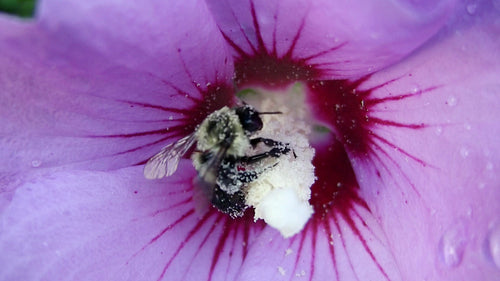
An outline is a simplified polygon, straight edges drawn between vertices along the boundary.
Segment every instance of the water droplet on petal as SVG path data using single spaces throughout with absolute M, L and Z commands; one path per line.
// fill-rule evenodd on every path
M 469 150 L 465 147 L 462 147 L 460 150 L 460 154 L 463 158 L 467 158 L 469 154 Z
M 41 166 L 42 162 L 41 161 L 36 159 L 37 160 L 32 160 L 32 161 L 31 163 L 32 167 L 36 168 Z
M 471 3 L 467 5 L 466 9 L 469 14 L 472 15 L 476 12 L 477 6 L 477 4 L 475 3 Z
M 449 97 L 447 101 L 447 104 L 452 107 L 453 105 L 454 107 L 457 103 L 457 99 L 454 97 Z
M 466 213 L 468 217 L 472 217 L 472 207 L 469 206 L 466 211 Z
M 465 129 L 467 130 L 471 130 L 471 125 L 469 123 L 465 123 L 464 126 Z
M 488 239 L 487 244 L 491 258 L 496 266 L 500 269 L 500 224 L 497 223 L 492 229 L 490 232 Z
M 436 131 L 436 135 L 438 135 L 438 136 L 442 134 L 443 128 L 441 127 L 437 127 L 435 133 Z
M 439 248 L 441 261 L 448 267 L 455 267 L 459 265 L 462 261 L 463 256 L 466 244 L 465 228 L 462 222 L 454 226 L 446 231 L 443 235 L 439 243 Z
M 493 170 L 493 163 L 492 162 L 488 162 L 486 165 L 486 170 L 491 171 Z

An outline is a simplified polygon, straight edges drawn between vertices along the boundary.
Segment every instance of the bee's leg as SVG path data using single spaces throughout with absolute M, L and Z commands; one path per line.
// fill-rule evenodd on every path
M 265 171 L 277 165 L 279 163 L 275 163 L 275 164 L 269 166 L 259 171 L 252 170 L 238 171 L 238 173 L 237 177 L 239 181 L 246 184 L 246 183 L 250 183 L 254 181 Z
M 260 173 L 259 173 L 255 171 L 239 171 L 238 174 L 238 180 L 242 182 L 243 183 L 249 183 L 256 180 L 258 177 Z
M 246 184 L 256 180 L 260 174 L 258 171 L 250 170 L 239 170 L 236 165 L 237 162 L 241 162 L 241 160 L 237 160 L 231 157 L 228 157 L 222 162 L 219 168 L 217 179 L 217 183 L 221 189 L 229 194 L 232 194 L 238 191 Z
M 250 156 L 241 157 L 239 160 L 240 162 L 248 164 L 252 164 L 260 161 L 266 158 L 270 157 L 274 157 L 276 158 L 280 156 L 289 152 L 291 150 L 287 147 L 286 150 L 284 150 L 280 148 L 272 148 L 271 150 L 266 152 Z
M 289 153 L 291 150 L 288 144 L 277 141 L 271 139 L 258 137 L 250 140 L 250 144 L 255 148 L 259 143 L 263 143 L 267 146 L 272 147 L 269 151 L 251 156 L 242 157 L 239 161 L 249 164 L 255 163 L 269 157 L 274 157 L 276 158 L 281 156 L 281 155 Z M 294 156 L 296 157 L 295 153 L 293 152 Z
M 272 157 L 278 157 L 283 154 L 287 154 L 291 150 L 288 143 L 285 143 L 273 140 L 273 139 L 259 137 L 250 140 L 250 143 L 254 149 L 258 144 L 259 143 L 263 142 L 266 146 L 274 148 L 270 151 Z M 296 158 L 295 152 L 292 150 L 294 157 Z
M 217 180 L 221 188 L 229 192 L 240 189 L 243 184 L 249 183 L 257 179 L 259 175 L 259 173 L 255 171 L 248 170 L 242 171 L 238 171 L 236 167 L 232 166 L 233 167 L 227 167 L 221 166 L 219 170 L 218 176 Z
M 287 144 L 267 138 L 258 137 L 256 138 L 250 139 L 250 143 L 254 149 L 259 143 L 264 143 L 266 146 L 271 147 L 283 147 L 284 149 L 288 149 L 288 151 L 284 153 L 286 153 L 289 151 L 288 144 Z

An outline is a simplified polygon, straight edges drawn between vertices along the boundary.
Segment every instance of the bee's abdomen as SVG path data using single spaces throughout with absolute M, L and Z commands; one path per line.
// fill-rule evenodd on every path
M 247 207 L 245 200 L 245 194 L 241 190 L 234 193 L 230 194 L 224 191 L 216 184 L 211 201 L 212 205 L 222 212 L 227 214 L 234 218 L 243 216 L 244 212 Z

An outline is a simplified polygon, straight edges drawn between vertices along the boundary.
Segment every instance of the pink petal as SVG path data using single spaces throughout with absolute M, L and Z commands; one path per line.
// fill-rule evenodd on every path
M 329 278 L 335 280 L 497 280 L 499 276 L 498 250 L 500 238 L 499 209 L 497 202 L 500 198 L 498 190 L 499 177 L 494 169 L 498 166 L 498 111 L 498 81 L 499 59 L 485 59 L 495 53 L 500 41 L 493 35 L 498 33 L 498 26 L 487 22 L 482 25 L 471 27 L 471 23 L 484 20 L 480 17 L 467 22 L 459 22 L 410 59 L 382 72 L 351 81 L 322 81 L 309 83 L 311 101 L 319 113 L 318 118 L 331 126 L 337 137 L 327 148 L 317 146 L 316 165 L 319 179 L 312 189 L 315 214 L 303 232 L 293 241 L 282 240 L 274 231 L 267 228 L 252 249 L 242 269 L 241 280 L 261 280 L 269 275 L 274 280 L 286 280 L 304 277 L 310 280 L 322 280 Z M 342 142 L 350 154 L 351 163 L 346 165 L 336 157 L 334 142 Z M 352 180 L 346 172 L 352 164 L 357 177 Z M 470 157 L 474 146 L 478 152 L 473 161 L 464 158 Z M 471 106 L 469 99 L 477 99 L 477 93 L 481 93 L 481 99 Z M 492 189 L 479 195 L 477 190 L 488 186 Z M 467 100 L 466 106 L 460 110 L 459 100 Z M 340 197 L 342 191 L 355 195 Z M 479 50 L 474 42 L 482 42 Z M 457 63 L 455 57 L 466 58 Z M 358 196 L 357 183 L 362 187 Z M 333 188 L 337 180 L 341 187 Z M 252 268 L 260 268 L 257 274 Z M 480 52 L 484 57 L 473 55 Z
M 183 64 L 187 67 L 192 79 L 200 83 L 207 79 L 212 79 L 207 75 L 213 75 L 215 70 L 219 70 L 219 74 L 223 76 L 231 73 L 231 64 L 222 65 L 226 59 L 226 48 L 221 40 L 218 29 L 214 27 L 212 18 L 206 7 L 205 1 L 194 0 L 177 2 L 161 1 L 150 2 L 146 4 L 139 1 L 130 1 L 126 2 L 113 0 L 101 1 L 97 0 L 83 1 L 69 1 L 45 0 L 40 3 L 37 10 L 37 16 L 41 28 L 56 36 L 81 44 L 88 45 L 117 65 L 121 65 L 154 74 L 164 78 L 177 75 L 184 76 Z M 179 71 L 172 72 L 173 68 Z
M 286 80 L 303 79 L 324 79 L 354 77 L 369 73 L 398 61 L 433 35 L 445 22 L 454 2 L 448 1 L 429 2 L 416 4 L 403 1 L 325 1 L 321 0 L 309 1 L 270 1 L 251 0 L 247 1 L 209 1 L 209 5 L 226 39 L 231 46 L 237 61 L 236 67 L 241 76 L 240 80 L 265 80 L 265 77 L 248 77 L 246 72 L 251 72 L 257 68 L 268 76 L 291 76 Z M 268 65 L 270 60 L 278 61 L 277 65 Z
M 98 172 L 78 171 L 40 174 L 32 177 L 17 189 L 12 202 L 0 217 L 0 269 L 0 280 L 210 280 L 234 279 L 241 264 L 248 244 L 253 241 L 256 233 L 253 228 L 237 229 L 231 227 L 231 220 L 217 212 L 202 214 L 195 211 L 192 199 L 191 182 L 195 172 L 190 163 L 186 161 L 180 164 L 178 172 L 167 180 L 155 181 L 144 180 L 140 167 L 127 168 L 111 172 Z
M 375 217 L 380 221 L 404 280 L 498 280 L 500 276 L 500 267 L 498 263 L 498 233 L 500 216 L 500 178 L 499 174 L 500 160 L 500 113 L 500 86 L 498 78 L 500 73 L 500 42 L 497 16 L 487 11 L 489 7 L 483 7 L 476 17 L 465 16 L 466 21 L 460 21 L 454 24 L 410 58 L 384 71 L 375 74 L 366 82 L 360 85 L 358 89 L 368 89 L 383 84 L 364 103 L 373 105 L 369 110 L 371 120 L 378 118 L 377 125 L 371 127 L 371 150 L 369 157 L 352 152 L 353 165 L 363 196 Z
M 260 235 L 258 240 L 251 249 L 242 269 L 242 274 L 238 280 L 289 280 L 293 279 L 316 280 L 401 280 L 400 273 L 384 233 L 369 211 L 359 206 L 350 210 L 349 216 L 345 217 L 338 215 L 322 220 L 314 218 L 301 233 L 289 239 L 284 239 L 276 230 L 268 228 Z
M 141 163 L 173 139 L 191 133 L 198 122 L 212 111 L 232 102 L 232 93 L 228 90 L 231 86 L 232 64 L 222 38 L 203 2 L 185 1 L 173 7 L 163 9 L 161 14 L 138 14 L 126 29 L 114 25 L 114 34 L 117 38 L 108 36 L 107 30 L 92 29 L 93 41 L 89 37 L 88 28 L 94 26 L 81 18 L 75 23 L 65 25 L 61 22 L 48 26 L 43 15 L 40 24 L 18 21 L 5 17 L 0 18 L 0 63 L 5 71 L 0 72 L 0 116 L 2 120 L 0 127 L 1 137 L 0 141 L 1 173 L 12 173 L 33 168 L 70 164 L 85 168 L 108 169 Z M 115 13 L 125 16 L 130 14 L 130 10 L 120 11 L 119 6 L 94 2 L 108 9 L 114 9 L 113 13 L 92 13 L 90 6 L 82 7 L 65 2 L 56 7 L 48 1 L 42 3 L 42 14 L 48 13 L 52 8 L 75 20 L 80 12 L 90 20 L 98 21 L 101 26 L 109 27 L 107 21 L 118 21 L 122 24 L 127 24 L 127 18 L 119 18 Z M 133 30 L 140 30 L 142 36 L 153 36 L 161 53 L 147 53 L 130 47 L 125 40 L 138 34 L 128 34 Z M 105 43 L 106 38 L 121 46 L 118 50 Z M 159 29 L 166 33 L 158 37 L 151 32 Z M 162 26 L 144 26 L 144 21 L 151 24 L 155 22 Z M 221 97 L 217 102 L 212 102 L 214 95 Z M 129 55 L 134 56 L 136 60 L 129 59 Z M 64 6 L 71 10 L 61 10 Z

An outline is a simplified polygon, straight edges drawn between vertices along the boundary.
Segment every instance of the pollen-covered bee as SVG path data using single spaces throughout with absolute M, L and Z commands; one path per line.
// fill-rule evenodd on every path
M 247 184 L 255 180 L 267 169 L 272 168 L 273 164 L 263 169 L 250 169 L 251 165 L 269 157 L 278 157 L 291 151 L 288 144 L 265 138 L 251 138 L 251 136 L 263 128 L 263 124 L 260 114 L 276 114 L 280 112 L 259 112 L 253 107 L 248 104 L 234 108 L 224 107 L 210 114 L 197 128 L 193 133 L 173 143 L 166 146 L 146 163 L 144 170 L 144 176 L 149 179 L 157 179 L 170 176 L 175 172 L 180 160 L 196 142 L 196 148 L 191 157 L 194 166 L 198 173 L 200 186 L 209 197 L 213 206 L 234 218 L 242 216 L 247 206 L 245 200 L 245 188 Z M 251 155 L 245 155 L 250 150 L 256 147 L 260 142 L 270 148 L 268 151 Z

